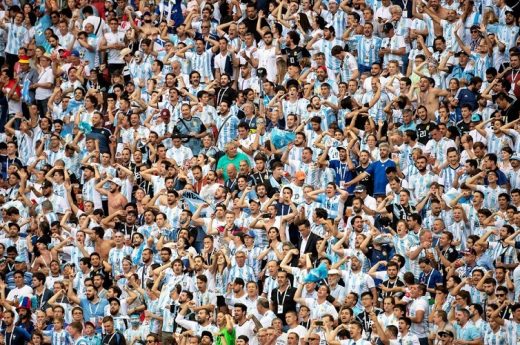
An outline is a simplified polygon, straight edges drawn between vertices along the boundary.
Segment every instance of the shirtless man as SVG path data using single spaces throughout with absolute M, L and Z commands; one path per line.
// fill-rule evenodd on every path
M 448 10 L 440 6 L 440 0 L 430 0 L 428 10 L 431 12 L 427 12 L 428 14 L 432 13 L 436 16 L 441 19 L 446 19 L 448 14 Z M 436 21 L 434 21 L 434 28 L 435 36 L 442 36 L 443 30 L 442 26 L 441 26 L 440 22 Z M 421 1 L 417 1 L 415 2 L 419 2 Z
M 426 107 L 431 117 L 429 118 L 434 118 L 434 113 L 438 110 L 439 106 L 439 97 L 445 97 L 449 96 L 449 91 L 433 87 L 433 79 L 425 77 L 421 77 L 418 87 L 419 88 L 419 92 L 417 96 L 418 105 L 422 105 Z M 415 88 L 418 86 L 414 86 Z
M 53 260 L 59 259 L 57 255 L 49 250 L 47 244 L 39 240 L 36 242 L 36 246 L 40 252 L 40 256 L 36 257 L 32 265 L 32 272 L 34 273 L 40 271 L 46 274 L 50 273 L 49 272 L 50 262 Z
M 121 194 L 120 190 L 122 186 L 122 181 L 118 178 L 114 178 L 108 174 L 107 177 L 99 182 L 95 187 L 98 193 L 102 195 L 106 195 L 108 198 L 108 206 L 109 214 L 112 214 L 120 210 L 123 210 L 125 206 L 128 202 L 125 196 Z M 108 191 L 102 187 L 106 182 L 110 182 L 109 191 Z
M 99 253 L 102 260 L 107 260 L 109 256 L 110 249 L 116 246 L 113 240 L 105 240 L 104 237 L 105 230 L 101 227 L 94 227 L 93 229 L 84 231 L 90 234 L 89 235 L 91 240 L 94 244 L 95 252 Z

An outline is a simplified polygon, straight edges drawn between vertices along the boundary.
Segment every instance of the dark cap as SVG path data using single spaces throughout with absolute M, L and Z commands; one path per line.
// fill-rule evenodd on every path
M 324 29 L 326 29 L 332 32 L 335 32 L 335 28 L 330 24 L 328 25 L 326 25 Z
M 438 335 L 441 337 L 446 335 L 452 338 L 454 338 L 454 335 L 452 331 L 448 330 L 445 330 L 438 332 Z
M 121 303 L 119 299 L 114 297 L 108 299 L 109 304 L 114 301 L 118 303 L 120 306 L 121 304 Z
M 93 171 L 91 172 L 95 172 L 95 168 L 94 167 L 90 165 L 87 165 L 80 168 L 83 170 L 88 170 L 86 169 Z
M 470 56 L 464 51 L 460 51 L 456 53 L 455 56 L 456 57 L 461 57 L 459 56 L 464 55 L 468 57 Z
M 383 33 L 388 33 L 389 31 L 394 29 L 394 27 L 392 23 L 387 22 L 387 23 L 384 24 L 382 30 Z
M 213 343 L 213 336 L 211 332 L 207 331 L 204 331 L 201 333 L 201 337 L 208 336 Z
M 354 193 L 361 192 L 362 192 L 366 191 L 366 187 L 364 185 L 360 184 L 356 186 L 354 190 Z

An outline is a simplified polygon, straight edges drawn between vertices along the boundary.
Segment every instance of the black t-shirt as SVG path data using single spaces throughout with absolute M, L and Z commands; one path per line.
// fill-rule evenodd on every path
M 451 246 L 446 249 L 442 249 L 440 250 L 442 254 L 449 262 L 453 262 L 458 259 L 459 255 L 459 254 L 454 246 Z M 441 261 L 439 261 L 439 270 L 443 275 L 443 277 L 446 277 L 447 275 L 446 267 L 443 265 Z
M 111 135 L 112 135 L 111 131 L 105 128 L 92 128 L 92 130 L 87 136 L 87 138 L 91 138 L 99 141 L 99 151 L 102 153 L 108 153 L 110 152 L 109 141 Z
M 294 302 L 294 298 L 296 290 L 294 287 L 290 287 L 284 292 L 279 291 L 278 288 L 273 289 L 271 293 L 271 299 L 274 309 L 273 309 L 277 317 L 281 319 L 285 326 L 285 314 L 289 311 L 296 311 L 296 303 Z M 280 311 L 278 307 L 279 305 L 283 307 Z
M 430 131 L 430 127 L 436 124 L 433 122 L 428 122 L 426 123 L 417 124 L 416 126 L 417 138 L 417 141 L 424 145 L 426 145 L 430 138 L 429 135 Z
M 401 280 L 397 279 L 393 282 L 389 279 L 385 281 L 383 281 L 381 285 L 387 288 L 403 287 L 405 285 Z M 402 293 L 394 292 L 386 292 L 382 290 L 379 291 L 379 297 L 380 295 L 383 299 L 384 298 L 392 296 L 398 296 Z
M 373 322 L 370 318 L 369 314 L 365 311 L 362 312 L 356 316 L 356 319 L 362 324 L 363 328 L 363 329 L 368 335 L 371 334 L 373 327 Z M 378 315 L 382 313 L 382 310 L 378 308 L 374 308 L 374 312 L 377 316 Z
M 462 135 L 469 132 L 470 130 L 470 122 L 466 123 L 463 119 L 456 124 L 456 126 L 460 134 L 461 135 Z
M 293 49 L 287 48 L 283 49 L 282 53 L 287 55 L 287 65 L 290 66 L 299 66 L 300 62 L 303 57 L 310 57 L 310 54 L 307 49 L 306 49 L 302 47 L 298 46 Z
M 405 220 L 409 219 L 410 215 L 415 212 L 415 208 L 414 207 L 409 205 L 410 206 L 405 207 L 399 204 L 391 204 L 387 206 L 386 207 L 387 212 L 392 214 L 393 216 L 393 223 L 392 223 L 394 227 L 396 226 L 398 221 L 401 220 Z
M 261 40 L 262 38 L 260 34 L 256 29 L 258 20 L 257 16 L 253 19 L 247 17 L 241 21 L 246 25 L 247 29 L 247 31 L 253 34 L 257 42 Z M 261 18 L 261 27 L 269 26 L 269 25 L 265 18 Z
M 373 176 L 371 175 L 369 175 L 362 180 L 358 182 L 366 187 L 367 193 L 368 195 L 372 195 L 373 193 Z M 361 174 L 361 173 L 365 172 L 368 167 L 367 165 L 367 168 L 363 168 L 363 167 L 359 165 L 355 168 L 356 172 L 356 176 Z
M 510 105 L 510 107 L 505 110 L 502 110 L 501 113 L 503 121 L 507 123 L 511 122 L 519 118 L 520 106 L 520 102 L 517 100 Z

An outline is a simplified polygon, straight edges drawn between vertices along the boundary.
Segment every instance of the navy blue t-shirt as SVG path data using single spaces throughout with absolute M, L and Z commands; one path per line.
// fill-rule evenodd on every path
M 367 168 L 366 172 L 372 176 L 373 176 L 374 190 L 374 195 L 386 195 L 386 185 L 388 184 L 388 180 L 386 174 L 386 169 L 389 167 L 396 167 L 395 162 L 389 159 L 383 162 L 381 160 L 374 162 Z

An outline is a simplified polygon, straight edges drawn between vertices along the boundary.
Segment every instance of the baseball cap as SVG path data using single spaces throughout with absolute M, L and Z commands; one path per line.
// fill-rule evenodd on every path
M 358 192 L 362 192 L 366 191 L 366 187 L 363 185 L 357 185 L 354 190 L 354 193 Z
M 341 273 L 336 269 L 332 269 L 328 271 L 328 275 L 332 275 L 336 274 L 338 275 Z
M 327 72 L 327 68 L 324 66 L 320 66 L 316 68 L 316 70 L 320 70 L 320 69 L 324 71 L 325 72 Z
M 471 118 L 471 121 L 474 122 L 480 122 L 482 121 L 482 117 L 478 114 L 473 114 Z
M 20 57 L 18 61 L 18 62 L 22 64 L 23 63 L 29 64 L 27 63 L 31 62 L 29 61 L 29 57 L 24 55 Z
M 305 172 L 301 171 L 297 171 L 295 174 L 295 177 L 296 179 L 302 181 L 300 180 L 305 180 L 306 176 Z
M 73 56 L 80 58 L 78 57 L 80 57 L 80 53 L 77 49 L 73 49 L 73 51 L 72 49 L 70 53 L 72 57 Z
M 120 57 L 122 58 L 126 56 L 127 55 L 132 53 L 132 50 L 128 48 L 125 48 L 120 51 Z
M 252 231 L 247 231 L 249 232 L 245 232 L 243 235 L 244 237 L 246 236 L 250 237 L 254 239 L 256 238 L 256 234 Z
M 108 300 L 109 304 L 110 303 L 114 301 L 118 303 L 120 306 L 121 304 L 121 303 L 119 299 L 114 297 L 110 298 Z
M 510 161 L 517 160 L 515 161 L 520 161 L 520 156 L 515 154 L 510 157 Z
M 165 116 L 170 117 L 170 115 L 171 115 L 169 110 L 167 109 L 162 109 L 160 113 L 160 116 Z
M 454 335 L 452 331 L 448 330 L 445 330 L 438 332 L 438 335 L 441 337 L 446 335 L 447 336 L 454 338 Z
M 456 57 L 460 57 L 458 56 L 464 55 L 468 57 L 470 56 L 464 51 L 460 51 L 456 53 L 455 56 Z
M 326 25 L 324 29 L 326 29 L 332 32 L 335 32 L 335 27 L 334 29 L 333 25 L 329 24 L 330 25 Z
M 17 257 L 16 255 L 14 262 L 17 263 L 23 263 L 25 262 L 24 258 L 20 255 L 18 255 Z
M 121 187 L 122 185 L 122 181 L 118 178 L 114 178 L 110 180 L 110 182 L 115 184 Z
M 201 337 L 208 336 L 213 343 L 213 336 L 211 332 L 207 331 L 204 331 L 201 333 Z
M 80 169 L 84 170 L 88 169 L 92 171 L 92 172 L 96 172 L 95 171 L 94 167 L 93 167 L 89 165 L 85 166 L 84 166 Z
M 463 251 L 462 252 L 463 255 L 476 255 L 476 251 L 473 248 Z
M 39 58 L 45 58 L 49 60 L 51 60 L 51 55 L 49 53 L 45 53 Z
M 387 22 L 387 23 L 384 24 L 382 30 L 383 33 L 387 33 L 391 30 L 395 28 L 394 27 L 392 23 Z

